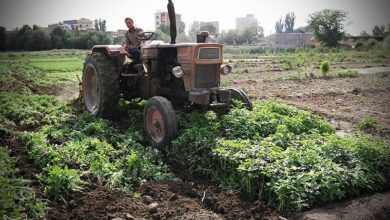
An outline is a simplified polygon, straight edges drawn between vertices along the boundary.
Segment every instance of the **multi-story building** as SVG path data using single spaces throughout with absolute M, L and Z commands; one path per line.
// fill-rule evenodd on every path
M 169 26 L 170 24 L 168 12 L 159 10 L 155 14 L 155 28 L 159 27 L 161 24 L 165 24 Z M 176 25 L 180 24 L 181 22 L 181 14 L 177 14 L 177 13 L 175 14 L 176 20 Z
M 247 14 L 246 17 L 237 17 L 236 20 L 236 29 L 238 30 L 242 30 L 254 24 L 257 24 L 258 22 L 257 18 L 255 18 L 254 14 Z

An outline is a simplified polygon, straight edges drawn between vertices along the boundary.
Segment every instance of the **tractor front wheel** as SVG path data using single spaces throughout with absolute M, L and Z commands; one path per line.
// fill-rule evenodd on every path
M 253 110 L 253 108 L 252 104 L 247 95 L 243 90 L 239 89 L 229 89 L 231 92 L 231 106 L 236 107 L 238 103 L 236 102 L 238 101 L 242 102 L 244 105 L 244 107 L 251 111 Z
M 144 122 L 144 127 L 147 135 L 151 144 L 156 147 L 163 147 L 170 143 L 171 140 L 176 136 L 177 132 L 177 123 L 176 119 L 175 112 L 171 104 L 166 98 L 159 96 L 154 96 L 148 100 L 143 112 Z

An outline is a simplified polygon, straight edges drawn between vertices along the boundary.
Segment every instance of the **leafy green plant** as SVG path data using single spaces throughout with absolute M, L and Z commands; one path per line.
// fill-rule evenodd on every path
M 320 66 L 320 69 L 322 73 L 323 77 L 327 77 L 328 76 L 328 72 L 330 68 L 330 66 L 329 61 L 323 61 Z
M 55 197 L 64 192 L 80 190 L 80 186 L 82 182 L 80 178 L 80 174 L 77 170 L 73 169 L 69 169 L 67 166 L 63 167 L 63 168 L 56 165 L 53 166 L 48 168 L 48 174 L 46 177 L 42 178 L 47 182 L 47 186 L 45 188 L 44 192 L 47 196 L 51 197 Z
M 365 191 L 375 191 L 383 188 L 390 177 L 382 164 L 390 164 L 390 147 L 382 142 L 372 142 L 359 135 L 352 137 L 341 138 L 335 135 L 335 129 L 328 123 L 309 113 L 290 106 L 272 101 L 254 102 L 254 111 L 249 111 L 242 109 L 233 109 L 229 114 L 225 115 L 219 123 L 210 114 L 206 116 L 194 114 L 189 118 L 179 118 L 179 123 L 181 130 L 179 136 L 168 149 L 169 153 L 189 165 L 192 172 L 208 176 L 220 184 L 244 191 L 252 196 L 258 196 L 272 206 L 281 211 L 292 210 L 297 211 L 312 207 L 317 204 L 321 204 L 358 195 Z M 372 156 L 380 158 L 377 162 Z M 193 121 L 195 126 L 190 126 Z

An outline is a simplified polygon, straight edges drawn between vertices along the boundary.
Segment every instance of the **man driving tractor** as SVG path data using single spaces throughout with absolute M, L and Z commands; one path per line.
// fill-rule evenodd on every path
M 135 28 L 134 26 L 134 22 L 132 18 L 127 17 L 125 20 L 126 26 L 128 27 L 128 31 L 125 34 L 125 42 L 126 40 L 125 47 L 126 51 L 130 54 L 132 59 L 134 59 L 135 63 L 137 64 L 141 63 L 140 52 L 140 42 L 136 40 L 137 36 L 143 36 L 144 34 L 143 30 L 140 28 Z

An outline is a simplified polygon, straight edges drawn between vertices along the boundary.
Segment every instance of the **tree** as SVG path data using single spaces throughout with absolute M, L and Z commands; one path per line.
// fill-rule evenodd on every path
M 282 33 L 284 28 L 284 24 L 282 20 L 282 16 L 275 24 L 275 32 L 278 33 Z
M 235 45 L 237 42 L 237 41 L 239 34 L 237 30 L 230 30 L 226 32 L 224 31 L 222 32 L 221 37 L 221 42 L 225 44 L 231 45 Z
M 334 47 L 338 45 L 338 41 L 340 41 L 344 35 L 344 27 L 343 23 L 346 17 L 346 12 L 342 10 L 334 9 L 325 9 L 320 11 L 315 12 L 309 15 L 308 23 L 318 41 L 329 47 Z
M 96 31 L 99 31 L 99 23 L 98 19 L 95 19 L 94 22 L 94 27 Z
M 384 36 L 385 28 L 385 26 L 383 25 L 379 27 L 380 26 L 376 25 L 375 26 L 372 31 L 374 37 L 375 36 Z
M 201 24 L 200 31 L 205 31 L 209 32 L 210 35 L 214 35 L 217 34 L 217 28 L 213 25 L 209 23 L 205 23 L 207 24 L 202 25 Z
M 170 27 L 166 24 L 160 24 L 156 29 L 156 33 L 158 38 L 156 39 L 164 41 L 165 42 L 169 42 L 170 40 Z
M 199 22 L 196 21 L 192 23 L 189 29 L 188 33 L 192 40 L 195 41 L 196 41 L 196 36 L 200 31 L 200 22 Z
M 99 19 L 95 19 L 94 22 L 94 27 L 96 31 L 98 31 L 105 32 L 106 30 L 106 20 L 104 20 L 100 18 Z
M 106 31 L 106 20 L 99 19 L 99 31 L 104 32 Z
M 180 34 L 184 34 L 185 32 L 185 23 L 182 21 L 181 21 L 178 28 L 178 33 Z
M 364 30 L 361 32 L 360 31 L 360 36 L 366 37 L 370 35 Z
M 6 45 L 7 43 L 6 28 L 2 26 L 0 26 L 0 51 L 6 51 L 7 49 Z
M 163 23 L 161 24 L 157 27 L 156 32 L 161 32 L 167 35 L 170 35 L 170 27 L 166 24 Z
M 309 26 L 302 26 L 304 27 L 299 27 L 294 30 L 295 33 L 305 33 L 309 32 Z
M 37 30 L 33 30 L 27 37 L 27 41 L 25 42 L 24 49 L 26 50 L 33 51 L 42 50 L 46 50 L 51 49 L 51 47 L 50 36 L 44 31 L 40 29 L 35 29 Z
M 60 49 L 65 48 L 65 30 L 61 27 L 57 26 L 57 27 L 53 29 L 54 30 L 50 33 L 51 43 L 53 48 L 56 49 Z
M 285 30 L 288 33 L 293 33 L 294 31 L 295 20 L 296 16 L 295 16 L 294 12 L 291 12 L 286 14 L 284 22 Z
M 242 31 L 239 36 L 238 44 L 246 43 L 249 44 L 255 43 L 258 38 L 259 37 L 263 37 L 264 35 L 264 30 L 262 26 L 256 23 L 253 23 L 253 24 L 243 30 Z

